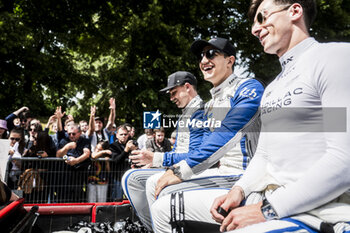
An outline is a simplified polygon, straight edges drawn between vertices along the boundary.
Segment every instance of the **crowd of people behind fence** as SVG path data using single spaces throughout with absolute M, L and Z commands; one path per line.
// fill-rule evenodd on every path
M 89 119 L 76 122 L 72 115 L 66 115 L 59 105 L 53 115 L 49 117 L 46 125 L 33 117 L 28 107 L 23 107 L 8 115 L 4 120 L 0 120 L 0 139 L 10 139 L 8 170 L 6 183 L 10 189 L 31 200 L 37 202 L 96 202 L 117 201 L 123 199 L 123 193 L 120 180 L 124 172 L 131 167 L 135 167 L 128 158 L 132 150 L 144 148 L 153 152 L 163 152 L 170 151 L 174 142 L 174 134 L 170 140 L 165 137 L 165 128 L 155 129 L 145 129 L 143 134 L 136 139 L 135 134 L 135 129 L 130 123 L 125 123 L 118 126 L 115 123 L 115 99 L 110 97 L 109 104 L 110 113 L 106 125 L 103 117 L 96 116 L 96 106 L 91 106 Z M 36 158 L 31 160 L 26 160 L 22 158 Z M 63 158 L 50 160 L 44 158 Z M 37 199 L 39 192 L 41 200 Z M 36 199 L 33 197 L 35 193 Z

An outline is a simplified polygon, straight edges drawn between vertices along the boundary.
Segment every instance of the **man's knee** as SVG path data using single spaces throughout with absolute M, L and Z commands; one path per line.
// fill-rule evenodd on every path
M 149 177 L 146 182 L 146 191 L 147 199 L 150 200 L 154 200 L 155 190 L 155 188 L 159 179 L 164 173 L 165 172 L 159 172 Z
M 169 231 L 170 227 L 170 202 L 169 195 L 159 198 L 156 202 L 155 201 L 151 207 L 151 214 L 152 218 L 153 226 L 156 230 L 156 232 L 165 232 Z

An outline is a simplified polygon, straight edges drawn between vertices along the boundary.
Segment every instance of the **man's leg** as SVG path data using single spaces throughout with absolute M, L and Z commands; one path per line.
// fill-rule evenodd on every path
M 146 189 L 146 180 L 151 176 L 164 170 L 162 169 L 130 169 L 123 175 L 122 182 L 123 189 L 125 194 L 129 200 L 131 204 L 136 211 L 139 217 L 142 222 L 148 229 L 152 229 L 151 222 L 150 211 L 148 205 L 145 191 Z
M 193 221 L 204 222 L 214 224 L 218 224 L 212 218 L 210 212 L 210 208 L 215 198 L 228 193 L 229 189 L 223 189 L 217 188 L 215 189 L 205 189 L 191 190 L 183 192 L 184 210 L 184 220 L 189 221 Z M 170 223 L 171 221 L 171 194 L 160 197 L 152 206 L 151 211 L 153 228 L 156 233 L 172 232 Z M 177 221 L 181 220 L 179 215 L 180 211 L 179 204 L 180 203 L 178 194 L 176 194 L 174 199 L 175 203 L 175 218 Z
M 184 181 L 178 184 L 168 186 L 163 189 L 160 194 L 160 197 L 176 192 L 207 188 L 217 188 L 217 187 L 230 189 L 234 184 L 240 177 L 240 175 L 231 174 L 223 175 L 220 173 L 218 169 L 208 169 L 202 173 L 194 176 L 192 179 Z M 147 200 L 150 207 L 155 201 L 154 195 L 156 186 L 159 179 L 165 172 L 161 172 L 152 176 L 147 180 L 146 186 L 146 190 Z
M 148 210 L 150 210 L 151 207 L 155 201 L 155 188 L 160 177 L 166 172 L 163 171 L 161 171 L 157 173 L 152 175 L 148 178 L 146 182 L 145 189 L 146 197 L 148 206 Z M 151 221 L 151 218 L 150 219 Z

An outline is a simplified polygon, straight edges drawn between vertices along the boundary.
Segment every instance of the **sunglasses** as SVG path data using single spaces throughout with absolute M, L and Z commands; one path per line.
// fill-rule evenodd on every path
M 259 24 L 264 24 L 269 17 L 274 14 L 280 12 L 287 10 L 291 5 L 289 5 L 279 10 L 274 11 L 270 13 L 267 13 L 266 15 L 266 9 L 261 10 L 257 15 L 256 19 Z
M 199 56 L 200 61 L 202 60 L 204 56 L 208 59 L 211 60 L 215 58 L 216 55 L 217 57 L 217 54 L 222 53 L 220 50 L 214 49 L 209 49 L 209 50 L 201 52 L 200 57 Z
M 19 141 L 22 139 L 18 138 L 10 137 L 10 140 L 13 141 L 14 141 L 14 140 L 18 142 Z
M 70 135 L 74 136 L 77 134 L 75 133 L 68 133 L 69 136 L 72 136 Z

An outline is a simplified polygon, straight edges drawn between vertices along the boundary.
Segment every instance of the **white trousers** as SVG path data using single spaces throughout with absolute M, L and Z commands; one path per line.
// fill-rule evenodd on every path
M 156 185 L 159 179 L 164 173 L 164 169 L 131 169 L 125 173 L 122 179 L 122 184 L 124 192 L 133 206 L 137 213 L 139 218 L 148 229 L 152 229 L 152 223 L 151 219 L 150 208 L 155 201 L 154 194 Z M 186 190 L 190 190 L 206 188 L 221 188 L 230 189 L 239 178 L 238 171 L 234 174 L 223 174 L 216 168 L 209 169 L 200 174 L 193 176 L 193 178 L 180 183 L 181 184 L 172 185 L 164 188 L 159 197 L 165 196 L 171 193 Z

